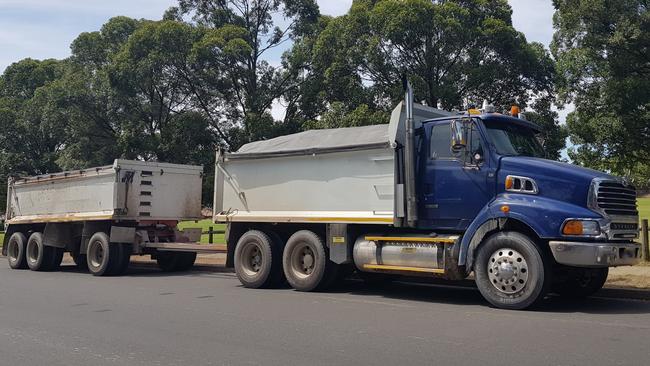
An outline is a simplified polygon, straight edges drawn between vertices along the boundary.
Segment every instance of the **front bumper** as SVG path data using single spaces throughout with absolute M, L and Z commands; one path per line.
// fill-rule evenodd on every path
M 641 246 L 635 243 L 590 242 L 554 241 L 550 241 L 549 245 L 555 259 L 558 263 L 570 266 L 583 267 L 610 267 L 628 265 L 633 265 L 639 262 L 640 258 Z

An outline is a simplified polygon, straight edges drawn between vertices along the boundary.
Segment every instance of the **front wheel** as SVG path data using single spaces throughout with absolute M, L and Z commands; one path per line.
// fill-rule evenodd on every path
M 506 309 L 518 310 L 530 307 L 542 300 L 548 291 L 548 287 L 550 283 L 550 273 L 549 266 L 545 263 L 543 254 L 531 239 L 525 235 L 517 232 L 500 232 L 489 237 L 484 244 L 479 247 L 474 268 L 476 285 L 484 298 L 494 306 Z

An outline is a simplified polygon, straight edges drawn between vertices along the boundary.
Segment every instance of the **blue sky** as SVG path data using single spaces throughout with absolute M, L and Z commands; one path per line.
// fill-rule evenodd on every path
M 167 8 L 176 4 L 175 0 L 0 0 L 0 71 L 4 70 L 11 63 L 27 57 L 39 59 L 50 58 L 66 58 L 70 52 L 69 45 L 81 32 L 98 30 L 111 16 L 124 15 L 136 18 L 159 19 Z M 516 28 L 524 33 L 530 41 L 537 41 L 548 45 L 552 36 L 552 26 L 551 22 L 553 11 L 551 0 L 508 0 L 513 8 L 513 21 Z M 322 13 L 332 15 L 339 15 L 347 12 L 353 0 L 318 0 Z M 281 51 L 271 56 L 279 59 Z

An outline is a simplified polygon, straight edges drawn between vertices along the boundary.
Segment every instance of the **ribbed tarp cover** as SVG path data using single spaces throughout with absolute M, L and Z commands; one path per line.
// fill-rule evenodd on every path
M 235 154 L 264 154 L 283 153 L 287 152 L 347 149 L 371 145 L 379 145 L 384 144 L 389 145 L 389 124 L 378 125 L 331 129 L 311 130 L 289 135 L 277 137 L 272 139 L 254 142 L 243 145 Z

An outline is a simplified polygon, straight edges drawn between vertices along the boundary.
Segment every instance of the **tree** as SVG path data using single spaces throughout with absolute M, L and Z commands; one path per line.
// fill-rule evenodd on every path
M 617 174 L 631 176 L 639 187 L 650 187 L 650 83 L 650 56 L 649 52 L 650 38 L 650 17 L 647 0 L 554 0 L 556 11 L 554 18 L 555 33 L 551 49 L 558 62 L 560 101 L 574 103 L 576 108 L 568 117 L 567 122 L 571 140 L 575 145 L 568 154 L 575 162 L 590 167 L 610 171 Z
M 272 137 L 279 128 L 270 115 L 272 104 L 285 94 L 299 85 L 294 74 L 283 72 L 282 67 L 270 65 L 264 58 L 267 53 L 290 40 L 295 40 L 308 33 L 317 21 L 319 15 L 318 6 L 314 0 L 285 1 L 275 0 L 180 0 L 178 7 L 167 10 L 166 19 L 182 20 L 184 16 L 189 16 L 195 25 L 230 33 L 237 32 L 245 42 L 234 50 L 226 50 L 227 56 L 224 71 L 233 88 L 226 105 L 228 118 L 240 122 L 243 128 L 242 132 L 236 132 L 237 140 L 230 143 L 233 150 L 243 143 L 262 138 Z M 285 17 L 280 21 L 279 16 Z

